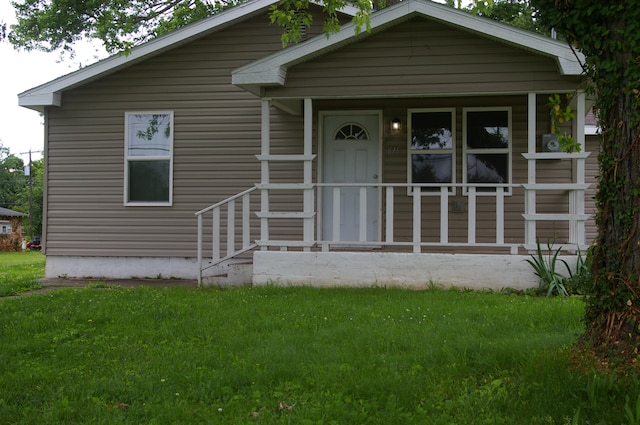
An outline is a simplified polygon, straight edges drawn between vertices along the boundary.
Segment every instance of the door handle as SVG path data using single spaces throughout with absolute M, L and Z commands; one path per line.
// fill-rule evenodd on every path
M 373 174 L 373 178 L 376 179 L 378 179 L 378 174 Z

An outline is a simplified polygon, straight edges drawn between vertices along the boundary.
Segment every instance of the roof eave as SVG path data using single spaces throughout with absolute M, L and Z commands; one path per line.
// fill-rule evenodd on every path
M 48 106 L 61 106 L 62 102 L 62 97 L 61 93 L 57 92 L 50 92 L 52 93 L 36 94 L 24 96 L 19 95 L 18 104 L 20 106 L 40 112 L 44 112 L 44 109 Z
M 19 105 L 36 110 L 41 110 L 48 106 L 60 106 L 61 96 L 63 92 L 98 79 L 139 62 L 204 36 L 228 27 L 239 21 L 255 16 L 277 2 L 277 0 L 255 0 L 235 6 L 215 15 L 179 29 L 135 47 L 127 54 L 116 54 L 89 66 L 18 94 Z
M 263 71 L 255 73 L 246 73 L 238 75 L 232 74 L 232 80 L 233 84 L 241 86 L 262 85 L 279 85 L 284 86 L 287 74 L 287 68 L 284 66 L 276 66 L 278 67 L 269 68 Z
M 255 0 L 237 5 L 217 14 L 174 31 L 133 48 L 127 55 L 117 54 L 89 66 L 36 87 L 19 94 L 19 105 L 42 112 L 46 106 L 60 106 L 63 92 L 93 81 L 144 60 L 209 34 L 219 31 L 232 25 L 239 21 L 247 19 L 261 13 L 279 1 L 277 0 Z M 354 6 L 346 6 L 340 9 L 341 13 L 352 16 L 358 12 Z
M 557 57 L 559 67 L 562 75 L 569 76 L 578 76 L 584 74 L 582 63 L 584 63 L 584 56 L 578 52 L 577 54 L 581 55 L 576 58 L 569 59 L 564 57 Z

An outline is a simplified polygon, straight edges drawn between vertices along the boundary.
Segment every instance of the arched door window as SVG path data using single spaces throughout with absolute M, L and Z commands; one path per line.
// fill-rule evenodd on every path
M 366 130 L 362 126 L 353 123 L 349 123 L 342 126 L 337 130 L 334 136 L 334 140 L 369 140 L 369 136 Z

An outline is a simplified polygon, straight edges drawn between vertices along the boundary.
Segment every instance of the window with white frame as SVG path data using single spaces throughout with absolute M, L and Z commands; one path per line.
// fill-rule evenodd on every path
M 408 182 L 413 183 L 455 183 L 455 108 L 445 109 L 408 109 Z M 422 188 L 421 193 L 426 194 L 440 192 L 440 188 L 435 187 L 431 188 Z M 450 192 L 454 194 L 456 189 L 452 187 Z
M 0 235 L 7 235 L 12 233 L 12 227 L 10 222 L 8 221 L 0 220 Z
M 172 205 L 173 141 L 173 111 L 153 111 L 151 112 L 125 112 L 125 205 L 133 206 L 138 205 Z
M 511 108 L 463 108 L 463 125 L 464 129 L 463 154 L 463 183 L 491 184 L 506 184 L 511 183 L 512 174 L 511 169 Z M 478 192 L 495 192 L 495 187 L 485 187 L 478 187 Z M 505 192 L 510 194 L 510 188 L 506 188 Z

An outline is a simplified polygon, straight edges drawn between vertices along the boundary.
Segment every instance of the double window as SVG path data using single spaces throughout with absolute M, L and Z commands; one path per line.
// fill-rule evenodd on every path
M 495 192 L 495 188 L 487 185 L 511 183 L 511 112 L 510 108 L 463 108 L 462 174 L 463 183 L 479 184 L 478 192 Z M 448 109 L 412 109 L 408 111 L 409 136 L 408 157 L 409 183 L 426 183 L 444 185 L 448 183 L 456 183 L 456 112 L 454 108 Z M 439 188 L 422 188 L 422 194 L 439 193 Z M 455 194 L 455 188 L 451 187 L 450 193 Z
M 133 206 L 138 205 L 172 205 L 173 136 L 173 112 L 167 111 L 153 111 L 151 112 L 126 112 L 125 120 L 125 205 Z

